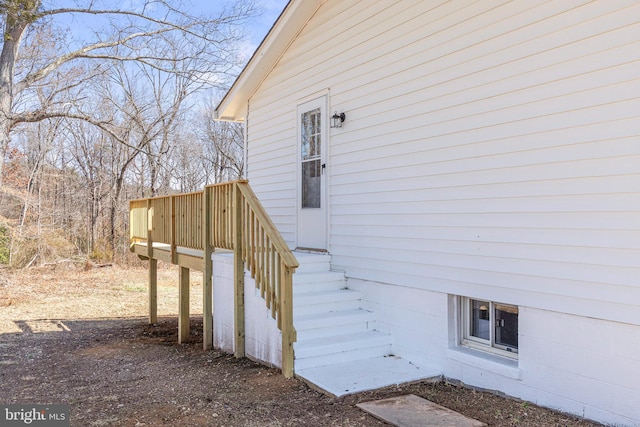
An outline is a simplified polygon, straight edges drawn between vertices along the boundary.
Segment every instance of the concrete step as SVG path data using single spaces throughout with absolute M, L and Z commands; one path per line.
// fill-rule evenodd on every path
M 294 252 L 294 255 L 301 265 L 296 269 L 296 273 L 308 273 L 330 271 L 331 257 L 329 254 L 314 253 Z
M 346 288 L 346 280 L 343 272 L 323 271 L 325 272 L 295 273 L 293 276 L 293 290 L 294 294 L 298 294 L 310 292 L 333 290 L 343 289 Z
M 375 328 L 375 322 L 371 321 L 366 323 L 362 322 L 346 324 L 339 327 L 339 329 L 335 327 L 328 328 L 320 328 L 297 330 L 297 336 L 301 341 L 325 337 L 332 337 L 339 333 L 352 333 L 365 332 L 373 329 L 368 328 Z
M 331 256 L 324 254 L 295 253 L 300 265 L 293 277 L 294 325 L 296 329 L 298 341 L 294 344 L 296 371 L 352 361 L 387 355 L 391 352 L 392 336 L 374 330 L 375 317 L 373 313 L 360 308 L 361 297 L 360 292 L 346 289 L 346 279 L 343 272 L 330 271 Z
M 325 291 L 298 293 L 294 293 L 293 299 L 295 315 L 301 315 L 325 313 L 340 311 L 356 310 L 360 308 L 361 292 L 345 289 L 335 290 L 331 290 Z
M 314 368 L 301 369 L 296 365 L 295 374 L 327 393 L 337 397 L 359 392 L 376 389 L 383 387 L 424 380 L 437 381 L 441 379 L 442 372 L 437 368 L 428 366 L 420 366 L 395 356 L 382 357 L 358 360 Z
M 297 315 L 294 308 L 294 325 L 297 331 L 312 329 L 341 327 L 348 324 L 356 323 L 360 323 L 364 324 L 375 321 L 375 317 L 374 313 L 370 311 L 359 309 L 340 311 Z
M 362 332 L 375 329 L 375 317 L 374 313 L 359 308 L 350 310 L 304 314 L 296 315 L 294 307 L 294 326 L 297 332 L 298 341 L 334 336 L 340 334 Z
M 294 346 L 295 354 L 295 364 L 296 370 L 308 369 L 356 360 L 384 356 L 390 354 L 392 341 L 391 336 L 377 331 L 366 331 L 298 341 Z

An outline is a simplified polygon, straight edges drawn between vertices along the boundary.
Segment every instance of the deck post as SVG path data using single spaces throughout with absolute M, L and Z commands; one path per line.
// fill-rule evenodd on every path
M 242 194 L 237 183 L 233 187 L 233 202 L 232 206 L 233 218 L 233 236 L 234 258 L 234 329 L 235 333 L 234 348 L 234 354 L 237 359 L 245 356 L 245 317 L 244 294 L 244 263 L 242 257 L 242 217 Z
M 152 233 L 153 227 L 153 209 L 151 206 L 151 200 L 147 198 L 147 256 L 150 260 L 153 256 L 153 237 Z
M 202 203 L 202 224 L 203 268 L 203 349 L 206 350 L 213 348 L 213 309 L 212 256 L 213 248 L 211 244 L 211 229 L 212 225 L 210 191 L 206 186 L 203 190 Z
M 190 295 L 190 269 L 186 267 L 181 266 L 179 270 L 179 307 L 178 330 L 178 341 L 180 345 L 190 336 L 190 303 L 189 299 Z
M 169 218 L 170 222 L 169 225 L 170 229 L 169 233 L 170 247 L 170 256 L 172 264 L 177 264 L 176 237 L 176 220 L 175 213 L 176 209 L 175 204 L 175 197 L 171 194 L 169 205 Z
M 292 378 L 294 374 L 294 353 L 293 344 L 296 340 L 296 333 L 293 324 L 293 306 L 292 283 L 292 269 L 283 265 L 281 269 L 280 298 L 280 314 L 282 322 L 282 371 L 285 378 Z
M 149 309 L 149 324 L 157 324 L 157 268 L 158 260 L 153 258 L 149 258 L 149 287 L 148 291 Z
M 152 233 L 153 227 L 153 214 L 154 214 L 150 199 L 147 199 L 147 254 L 149 261 L 149 286 L 148 290 L 149 312 L 149 324 L 157 324 L 157 259 L 153 258 L 153 237 Z

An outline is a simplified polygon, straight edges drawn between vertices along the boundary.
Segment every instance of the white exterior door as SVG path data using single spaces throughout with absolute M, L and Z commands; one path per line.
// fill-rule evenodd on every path
M 298 149 L 297 170 L 298 213 L 297 228 L 297 247 L 303 249 L 326 250 L 327 246 L 326 174 L 327 118 L 326 111 L 326 97 L 322 97 L 297 106 L 297 141 Z

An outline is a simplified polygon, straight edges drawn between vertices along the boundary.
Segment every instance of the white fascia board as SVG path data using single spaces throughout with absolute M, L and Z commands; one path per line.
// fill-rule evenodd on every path
M 287 5 L 278 19 L 222 100 L 216 109 L 215 114 L 216 119 L 230 121 L 242 121 L 245 117 L 247 102 L 270 72 L 305 25 L 325 0 L 291 0 Z

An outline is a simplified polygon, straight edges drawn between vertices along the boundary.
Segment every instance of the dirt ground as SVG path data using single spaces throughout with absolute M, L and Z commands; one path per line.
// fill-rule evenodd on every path
M 493 426 L 594 426 L 598 424 L 580 420 L 523 402 L 442 382 L 435 384 L 421 383 L 384 389 L 335 399 L 313 390 L 300 380 L 284 378 L 279 371 L 214 350 L 201 350 L 201 278 L 192 273 L 192 340 L 184 345 L 177 345 L 178 271 L 174 268 L 164 268 L 159 271 L 158 325 L 149 325 L 146 319 L 146 271 L 141 269 L 97 268 L 86 270 L 63 264 L 20 272 L 0 271 L 0 403 L 70 404 L 71 426 L 386 426 L 354 406 L 360 402 L 410 393 L 423 397 Z

